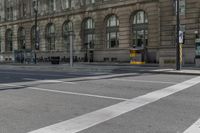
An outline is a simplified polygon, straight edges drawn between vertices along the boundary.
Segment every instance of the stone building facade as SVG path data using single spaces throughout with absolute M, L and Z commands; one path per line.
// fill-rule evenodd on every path
M 74 42 L 74 59 L 78 61 L 84 61 L 86 54 L 92 60 L 98 62 L 108 61 L 115 62 L 128 62 L 130 59 L 130 49 L 134 47 L 145 49 L 145 61 L 151 63 L 163 63 L 167 62 L 166 60 L 174 60 L 176 55 L 175 51 L 176 21 L 176 4 L 175 0 L 38 0 L 38 24 L 37 33 L 38 47 L 35 46 L 35 32 L 34 28 L 35 22 L 35 13 L 33 7 L 33 0 L 1 0 L 0 5 L 0 61 L 14 61 L 14 51 L 19 50 L 30 50 L 36 52 L 38 60 L 41 59 L 46 59 L 52 56 L 60 56 L 61 58 L 69 58 L 69 37 L 71 32 L 75 33 Z M 195 53 L 195 40 L 199 33 L 200 7 L 200 0 L 180 0 L 181 10 L 180 8 L 181 18 L 181 29 L 184 33 L 185 36 L 183 48 L 183 55 L 184 63 L 194 63 Z

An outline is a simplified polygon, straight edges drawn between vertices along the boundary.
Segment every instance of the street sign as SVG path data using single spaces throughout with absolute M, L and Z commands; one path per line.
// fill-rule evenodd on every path
M 196 45 L 196 57 L 200 57 L 200 39 L 198 37 L 195 41 Z
M 179 43 L 182 44 L 183 44 L 184 40 L 184 35 L 183 31 L 179 31 Z

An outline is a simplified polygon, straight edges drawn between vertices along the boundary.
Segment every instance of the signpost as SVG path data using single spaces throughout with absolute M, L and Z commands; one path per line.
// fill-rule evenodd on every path
M 181 69 L 180 56 L 180 39 L 179 41 L 180 37 L 179 32 L 180 34 L 179 30 L 180 32 L 180 20 L 179 5 L 179 0 L 177 0 L 176 8 L 177 10 L 176 9 L 177 13 L 177 15 L 176 13 L 177 17 L 176 21 L 178 22 L 176 24 L 177 28 L 176 26 L 177 32 L 176 31 L 177 35 L 176 40 L 177 38 L 176 45 L 176 70 L 180 70 Z
M 73 67 L 73 47 L 74 43 L 73 45 L 74 41 L 75 35 L 73 31 L 71 31 L 70 34 L 70 66 Z
M 200 64 L 200 38 L 197 38 L 195 41 L 196 47 L 196 51 L 195 54 L 196 52 L 195 58 L 196 67 L 197 65 L 199 68 Z
M 182 46 L 183 48 L 184 39 L 184 35 L 183 31 L 179 31 L 179 45 L 180 49 L 179 47 L 180 51 L 180 66 L 183 62 L 183 50 Z
M 184 43 L 184 35 L 183 31 L 179 31 L 179 43 L 182 44 Z
M 38 0 L 34 0 L 33 3 L 33 7 L 35 14 L 35 47 L 34 52 L 35 50 L 34 54 L 35 58 L 34 62 L 36 65 L 37 61 L 36 58 L 37 58 L 36 54 L 36 50 L 39 50 L 38 36 L 38 30 L 37 26 L 38 28 L 37 24 L 38 10 Z
M 200 39 L 196 39 L 195 44 L 196 42 L 196 58 L 200 58 Z

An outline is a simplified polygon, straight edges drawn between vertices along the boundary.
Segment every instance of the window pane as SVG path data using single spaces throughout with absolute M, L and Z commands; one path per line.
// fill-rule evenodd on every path
M 87 19 L 84 23 L 85 23 L 84 26 L 85 26 L 84 29 L 84 44 L 85 44 L 87 48 L 94 48 L 95 43 L 94 45 L 95 39 L 95 32 L 94 34 L 95 30 L 95 24 L 92 18 Z
M 147 26 L 148 22 L 148 19 L 144 11 L 140 11 L 136 13 L 133 17 L 133 24 L 132 28 L 133 26 L 132 39 L 133 37 L 132 42 L 132 46 L 135 47 L 140 47 L 145 48 L 143 47 L 147 46 L 148 42 L 148 30 Z
M 72 22 L 65 22 L 63 26 L 63 39 L 64 47 L 69 50 L 70 42 L 70 32 L 73 32 L 73 26 Z
M 13 40 L 13 35 L 12 30 L 8 29 L 6 32 L 6 51 L 8 52 L 13 50 L 13 43 L 12 38 Z
M 18 48 L 21 49 L 25 49 L 25 32 L 24 28 L 19 28 L 18 35 Z
M 109 17 L 107 23 L 107 47 L 110 48 L 118 47 L 119 46 L 119 42 L 118 40 L 119 36 L 118 31 L 119 22 L 118 18 L 114 15 L 113 15 Z
M 48 30 L 47 35 L 48 49 L 49 50 L 55 50 L 55 26 L 53 24 L 49 24 L 47 28 L 47 32 Z
M 119 25 L 119 21 L 115 15 L 111 15 L 113 16 L 110 16 L 107 22 L 107 27 L 114 27 Z

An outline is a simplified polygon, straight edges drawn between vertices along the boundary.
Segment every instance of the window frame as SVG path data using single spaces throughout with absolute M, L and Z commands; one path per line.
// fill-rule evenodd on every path
M 73 32 L 74 32 L 73 25 L 72 21 L 68 20 L 64 22 L 62 28 L 62 35 L 64 47 L 67 49 L 65 50 L 69 50 L 70 44 L 70 33 Z
M 83 35 L 83 40 L 84 46 L 88 49 L 94 49 L 95 45 L 95 36 L 96 38 L 95 33 L 95 22 L 93 18 L 89 17 L 85 19 L 84 19 L 82 24 L 83 26 L 82 25 Z
M 149 32 L 148 27 L 148 23 L 149 23 L 147 14 L 146 12 L 142 10 L 140 10 L 136 11 L 136 12 L 132 14 L 130 24 L 131 22 L 131 47 L 142 48 L 144 48 L 148 46 L 148 36 Z M 141 19 L 138 18 L 141 13 L 142 13 L 142 16 L 139 17 L 143 17 L 141 18 L 143 19 L 139 18 Z M 140 37 L 142 36 L 141 40 L 140 38 L 139 40 L 139 34 L 141 35 Z
M 56 40 L 56 29 L 55 24 L 51 23 L 49 23 L 48 25 L 47 23 L 46 30 L 46 36 L 47 50 L 52 51 L 53 51 L 57 48 L 55 46 Z M 50 28 L 53 28 L 54 30 L 54 32 L 52 32 Z
M 18 49 L 21 50 L 25 50 L 26 48 L 26 32 L 24 27 L 20 27 L 19 26 L 17 35 L 18 45 Z
M 7 29 L 5 33 L 5 52 L 12 52 L 13 50 L 13 31 L 11 29 Z M 10 33 L 10 34 L 9 35 L 9 33 Z
M 31 28 L 31 36 L 30 34 L 31 40 L 31 49 L 34 50 L 40 50 L 40 45 L 39 45 L 40 43 L 40 29 L 38 25 L 37 27 L 37 42 L 39 46 L 38 47 L 35 46 L 35 39 L 36 41 L 35 36 L 36 38 L 35 33 L 35 26 L 34 24 Z
M 109 15 L 106 19 L 106 47 L 109 48 L 119 48 L 119 24 L 120 24 L 118 16 L 114 14 Z M 111 44 L 114 43 L 116 44 Z M 114 20 L 114 24 L 113 22 Z M 115 37 L 112 37 L 113 36 Z

